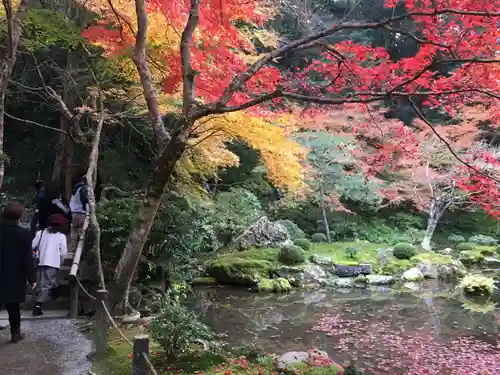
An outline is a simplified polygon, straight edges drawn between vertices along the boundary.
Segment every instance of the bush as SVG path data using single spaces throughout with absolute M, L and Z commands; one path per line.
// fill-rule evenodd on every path
M 305 262 L 306 258 L 304 252 L 304 251 L 301 247 L 294 245 L 287 245 L 280 249 L 279 256 L 278 254 L 278 259 L 281 263 L 289 265 L 294 265 L 299 264 Z
M 360 251 L 359 248 L 351 246 L 348 246 L 344 248 L 344 252 L 347 258 L 355 259 Z
M 289 235 L 292 241 L 293 240 L 305 237 L 305 233 L 298 226 L 298 225 L 293 222 L 289 220 L 279 220 L 276 222 L 282 225 L 286 228 Z
M 498 240 L 492 237 L 483 235 L 476 235 L 469 238 L 469 242 L 474 244 L 486 246 L 493 246 L 498 244 Z
M 495 248 L 497 249 L 495 249 L 497 254 L 500 254 L 500 245 L 499 245 Z
M 457 244 L 463 243 L 466 241 L 464 236 L 455 234 L 452 234 L 448 236 L 448 241 L 456 245 Z
M 314 233 L 311 237 L 312 242 L 317 243 L 325 243 L 327 240 L 327 238 L 325 234 L 321 233 Z
M 394 257 L 398 259 L 409 259 L 413 257 L 416 253 L 415 247 L 411 244 L 407 243 L 399 243 L 394 246 L 393 253 Z
M 474 249 L 474 246 L 472 244 L 468 243 L 459 243 L 457 246 L 457 250 L 460 251 L 469 251 Z
M 156 298 L 154 305 L 158 309 L 157 313 L 151 321 L 149 327 L 152 336 L 155 341 L 159 343 L 169 358 L 177 358 L 187 353 L 191 347 L 192 343 L 197 339 L 210 340 L 214 340 L 214 335 L 210 328 L 201 322 L 199 320 L 197 315 L 186 308 L 176 299 L 167 296 L 166 298 Z
M 298 246 L 304 250 L 307 251 L 309 251 L 311 247 L 312 246 L 310 241 L 308 239 L 304 238 L 298 238 L 294 240 L 294 245 Z
M 493 293 L 495 280 L 491 278 L 480 275 L 467 275 L 461 282 L 459 286 L 466 294 L 477 295 L 489 295 Z

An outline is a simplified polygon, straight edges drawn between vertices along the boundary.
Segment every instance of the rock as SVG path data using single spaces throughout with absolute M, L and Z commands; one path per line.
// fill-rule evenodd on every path
M 490 256 L 486 256 L 482 262 L 481 263 L 485 266 L 489 268 L 496 269 L 500 269 L 500 260 L 494 257 Z
M 367 275 L 366 278 L 368 284 L 373 285 L 387 285 L 392 284 L 395 280 L 393 276 L 377 275 Z
M 354 285 L 354 280 L 351 278 L 339 278 L 335 280 L 335 286 L 337 286 L 339 288 L 346 288 L 344 289 L 352 288 Z
M 424 276 L 422 272 L 417 268 L 411 268 L 403 273 L 402 278 L 403 280 L 411 282 L 422 281 L 424 278 Z
M 350 265 L 335 264 L 335 273 L 340 277 L 345 277 L 371 274 L 372 270 L 372 268 L 371 264 L 361 264 L 356 266 Z
M 439 275 L 438 268 L 438 266 L 429 261 L 425 261 L 418 263 L 416 267 L 422 273 L 425 278 L 437 279 Z
M 415 292 L 419 291 L 421 287 L 420 283 L 412 282 L 407 282 L 403 284 L 403 287 Z
M 317 255 L 312 255 L 311 260 L 311 262 L 317 265 L 332 266 L 332 261 L 331 257 L 324 257 Z
M 205 276 L 207 277 L 198 277 L 194 279 L 193 278 L 192 285 L 213 285 L 217 284 L 217 279 L 213 277 Z
M 453 253 L 453 249 L 449 248 L 445 248 L 445 249 L 440 251 L 441 254 L 446 255 L 452 255 Z
M 236 247 L 242 250 L 254 247 L 262 248 L 267 247 L 276 248 L 281 247 L 287 244 L 292 244 L 287 229 L 281 224 L 275 222 L 271 222 L 266 216 L 263 216 L 253 224 L 233 241 Z
M 139 312 L 134 312 L 134 313 L 122 317 L 122 321 L 121 319 L 122 324 L 137 324 L 141 322 L 141 316 Z
M 263 278 L 258 282 L 257 289 L 260 292 L 267 292 L 282 293 L 290 291 L 292 287 L 290 283 L 287 279 L 281 277 L 276 279 L 269 279 Z
M 320 283 L 327 278 L 327 274 L 326 273 L 321 266 L 320 266 L 316 264 L 309 264 L 303 267 L 303 281 L 306 283 Z
M 310 357 L 308 352 L 291 351 L 293 352 L 288 352 L 282 355 L 277 359 L 276 363 L 276 367 L 279 369 L 283 370 L 291 366 L 291 365 L 303 363 L 308 361 Z

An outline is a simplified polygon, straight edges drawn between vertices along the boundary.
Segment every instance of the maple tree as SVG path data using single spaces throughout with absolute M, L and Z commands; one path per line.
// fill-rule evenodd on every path
M 250 54 L 254 59 L 243 60 L 240 53 L 250 47 L 238 25 L 252 25 L 257 28 L 273 15 L 263 10 L 264 1 L 226 0 L 153 1 L 135 0 L 134 17 L 122 15 L 111 0 L 97 6 L 104 16 L 102 24 L 87 31 L 86 38 L 113 46 L 112 52 L 124 54 L 131 52 L 143 89 L 159 153 L 143 203 L 136 228 L 132 231 L 115 274 L 112 302 L 116 304 L 121 300 L 131 279 L 160 203 L 162 194 L 178 161 L 182 156 L 196 123 L 210 116 L 242 111 L 264 118 L 286 112 L 290 101 L 309 102 L 304 113 L 313 117 L 326 106 L 357 103 L 371 103 L 388 100 L 409 102 L 417 111 L 416 98 L 429 108 L 439 107 L 452 115 L 458 107 L 481 100 L 493 120 L 498 116 L 498 32 L 497 21 L 500 17 L 500 4 L 484 0 L 446 0 L 426 1 L 406 0 L 402 11 L 396 11 L 397 0 L 386 0 L 386 7 L 395 9 L 392 16 L 376 22 L 356 22 L 345 19 L 300 39 L 278 47 L 266 54 Z M 407 36 L 420 45 L 415 56 L 393 61 L 383 48 L 360 44 L 345 40 L 333 45 L 325 44 L 325 37 L 369 29 Z M 149 58 L 155 54 L 164 54 L 164 67 L 163 88 L 166 93 L 178 93 L 182 102 L 182 108 L 172 129 L 165 129 Z M 419 142 L 406 135 L 403 127 L 395 130 L 399 141 L 378 147 L 369 162 L 372 172 L 382 171 L 394 155 L 411 152 Z M 276 60 L 288 54 L 318 46 L 325 48 L 320 58 L 306 62 L 306 67 L 281 73 L 273 64 Z M 154 23 L 162 18 L 163 32 L 177 35 L 170 40 L 170 45 L 155 46 L 148 38 L 148 22 Z M 406 20 L 411 20 L 417 31 L 410 31 L 401 25 Z M 437 73 L 440 67 L 450 68 L 447 74 Z

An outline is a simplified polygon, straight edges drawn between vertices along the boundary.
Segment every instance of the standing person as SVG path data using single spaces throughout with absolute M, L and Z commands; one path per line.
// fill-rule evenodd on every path
M 0 216 L 0 303 L 3 304 L 8 312 L 11 335 L 11 342 L 14 343 L 21 341 L 24 337 L 20 331 L 21 319 L 20 304 L 24 302 L 26 298 L 26 283 L 28 282 L 33 288 L 36 286 L 35 279 L 35 271 L 33 263 L 31 245 L 32 237 L 29 231 L 19 226 L 19 222 L 24 212 L 24 206 L 19 203 L 8 203 Z
M 43 314 L 42 309 L 42 304 L 51 298 L 51 292 L 58 286 L 58 282 L 57 278 L 62 261 L 67 252 L 67 239 L 64 233 L 67 232 L 68 221 L 66 217 L 60 214 L 54 214 L 49 217 L 48 222 L 48 228 L 37 232 L 35 237 L 32 242 L 32 249 L 38 252 L 39 260 L 37 272 L 36 297 L 36 303 L 33 312 L 33 316 L 39 316 Z
M 37 180 L 34 185 L 36 191 L 35 204 L 35 209 L 34 214 L 31 220 L 30 227 L 30 231 L 33 237 L 34 237 L 37 230 L 37 228 L 39 221 L 40 212 L 40 208 L 42 204 L 43 198 L 45 194 L 45 184 L 43 180 Z
M 73 187 L 72 196 L 70 200 L 70 208 L 72 221 L 71 230 L 71 247 L 72 251 L 74 251 L 79 238 L 82 232 L 83 226 L 87 217 L 89 209 L 88 191 L 87 184 L 86 176 L 84 174 L 79 182 Z
M 66 204 L 62 201 L 60 190 L 50 185 L 45 187 L 45 192 L 40 202 L 39 219 L 39 229 L 43 229 L 47 228 L 48 224 L 48 219 L 51 215 L 56 214 L 64 215 L 69 222 L 71 217 L 70 211 Z

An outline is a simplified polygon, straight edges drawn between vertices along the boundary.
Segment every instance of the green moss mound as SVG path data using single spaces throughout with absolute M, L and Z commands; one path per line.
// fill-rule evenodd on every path
M 278 256 L 278 260 L 282 263 L 288 265 L 295 265 L 303 263 L 307 260 L 305 256 L 304 251 L 301 247 L 294 245 L 288 245 L 281 248 Z
M 399 243 L 394 246 L 393 252 L 393 256 L 397 259 L 410 259 L 414 256 L 416 255 L 416 250 L 414 246 L 412 244 L 408 243 Z
M 272 279 L 268 279 L 263 278 L 259 282 L 256 289 L 260 292 L 265 292 L 282 293 L 289 292 L 292 288 L 291 284 L 287 279 L 283 278 Z
M 301 247 L 303 250 L 308 251 L 310 250 L 312 245 L 310 241 L 308 239 L 304 238 L 298 238 L 294 240 L 294 245 Z
M 311 237 L 312 242 L 317 243 L 323 243 L 327 242 L 327 238 L 325 234 L 323 233 L 314 233 Z
M 273 272 L 277 270 L 278 256 L 278 250 L 274 249 L 254 249 L 246 251 L 222 254 L 206 263 L 206 271 L 207 275 L 216 279 L 219 283 L 229 285 L 240 285 L 251 286 L 256 285 L 261 278 L 269 278 Z
M 213 277 L 198 277 L 194 279 L 193 278 L 192 285 L 214 285 L 218 283 L 217 279 Z
M 418 254 L 412 257 L 411 260 L 413 263 L 428 262 L 438 265 L 451 265 L 453 262 L 453 258 L 449 255 L 441 254 L 433 252 L 427 252 L 429 253 L 424 253 Z
M 476 250 L 469 250 L 465 251 L 461 251 L 459 255 L 459 260 L 463 262 L 465 264 L 476 264 L 482 262 L 485 258 L 485 257 L 480 251 Z
M 457 250 L 460 251 L 467 251 L 472 250 L 474 249 L 474 245 L 470 243 L 461 243 L 457 245 Z

